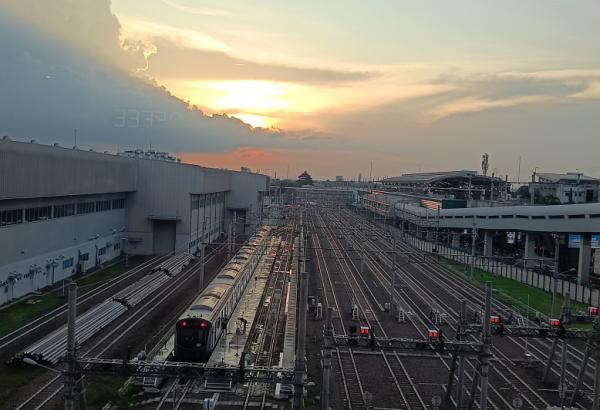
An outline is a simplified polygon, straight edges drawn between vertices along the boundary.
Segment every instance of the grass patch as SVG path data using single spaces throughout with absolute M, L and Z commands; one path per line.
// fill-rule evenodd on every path
M 124 385 L 128 377 L 114 376 L 104 376 L 95 378 L 86 384 L 86 398 L 87 408 L 94 409 L 101 409 L 109 402 L 115 407 L 119 409 L 129 408 L 135 404 L 135 395 L 140 392 L 140 387 L 129 384 L 125 387 Z
M 39 296 L 34 296 L 27 300 L 37 300 L 37 303 L 30 304 L 25 300 L 0 310 L 0 335 L 6 334 L 16 329 L 39 316 L 52 310 L 66 303 L 66 296 L 62 296 L 62 286 L 59 287 Z M 119 262 L 111 266 L 76 280 L 81 293 L 87 292 L 116 277 L 125 272 L 124 262 Z M 140 262 L 130 257 L 130 267 L 129 269 Z
M 464 272 L 464 264 L 444 258 L 440 258 L 441 263 L 451 268 L 462 275 L 482 289 L 487 281 L 491 282 L 494 290 L 494 297 L 501 300 L 515 310 L 519 311 L 527 315 L 528 305 L 530 317 L 535 311 L 542 313 L 546 317 L 552 316 L 551 308 L 552 306 L 552 293 L 539 288 L 536 288 L 509 278 L 499 276 L 477 268 L 473 269 L 473 276 L 470 275 L 470 270 Z M 564 302 L 564 297 L 557 293 L 555 298 L 554 317 L 560 316 L 560 310 Z M 571 300 L 570 302 L 572 314 L 587 310 L 587 305 L 582 303 Z M 590 324 L 577 324 L 572 327 L 582 327 L 591 326 Z
M 6 403 L 15 393 L 20 388 L 31 382 L 31 380 L 44 372 L 45 370 L 34 366 L 8 365 L 0 367 L 0 387 L 0 403 Z

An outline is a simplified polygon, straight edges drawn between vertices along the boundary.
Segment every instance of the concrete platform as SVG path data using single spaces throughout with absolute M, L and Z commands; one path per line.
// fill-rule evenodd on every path
M 276 249 L 276 245 L 271 242 L 269 251 L 263 257 L 260 262 L 260 266 L 255 272 L 253 277 L 248 284 L 244 292 L 242 297 L 228 323 L 226 335 L 222 336 L 218 344 L 215 348 L 207 364 L 215 365 L 220 364 L 233 365 L 237 366 L 249 335 L 250 330 L 255 319 L 265 287 L 269 277 L 274 255 L 271 255 L 271 249 Z M 239 318 L 243 318 L 247 321 L 246 326 L 246 331 L 244 332 L 241 324 Z

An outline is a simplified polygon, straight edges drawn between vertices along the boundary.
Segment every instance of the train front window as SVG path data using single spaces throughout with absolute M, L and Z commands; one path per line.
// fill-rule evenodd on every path
M 182 345 L 191 347 L 195 347 L 197 340 L 197 330 L 190 328 L 182 328 L 180 327 L 178 331 L 178 343 Z

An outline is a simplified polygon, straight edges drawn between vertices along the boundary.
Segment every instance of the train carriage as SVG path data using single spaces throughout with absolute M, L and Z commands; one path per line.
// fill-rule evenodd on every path
M 248 241 L 248 245 L 243 246 L 227 265 L 220 272 L 177 321 L 175 335 L 175 360 L 179 361 L 200 362 L 207 362 L 215 346 L 218 342 L 232 314 L 257 266 L 259 260 L 266 251 L 265 241 L 268 236 L 268 228 L 262 228 Z

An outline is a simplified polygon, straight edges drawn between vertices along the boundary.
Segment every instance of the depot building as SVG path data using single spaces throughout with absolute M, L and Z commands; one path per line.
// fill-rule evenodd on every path
M 197 252 L 201 246 L 221 238 L 232 220 L 237 231 L 249 231 L 262 222 L 263 200 L 268 189 L 268 176 L 254 173 L 216 169 L 181 163 L 174 157 L 138 151 L 119 154 L 102 153 L 40 144 L 33 142 L 17 142 L 5 137 L 0 142 L 0 305 L 51 285 L 73 275 L 95 269 L 119 257 L 122 253 L 146 255 L 179 252 Z

